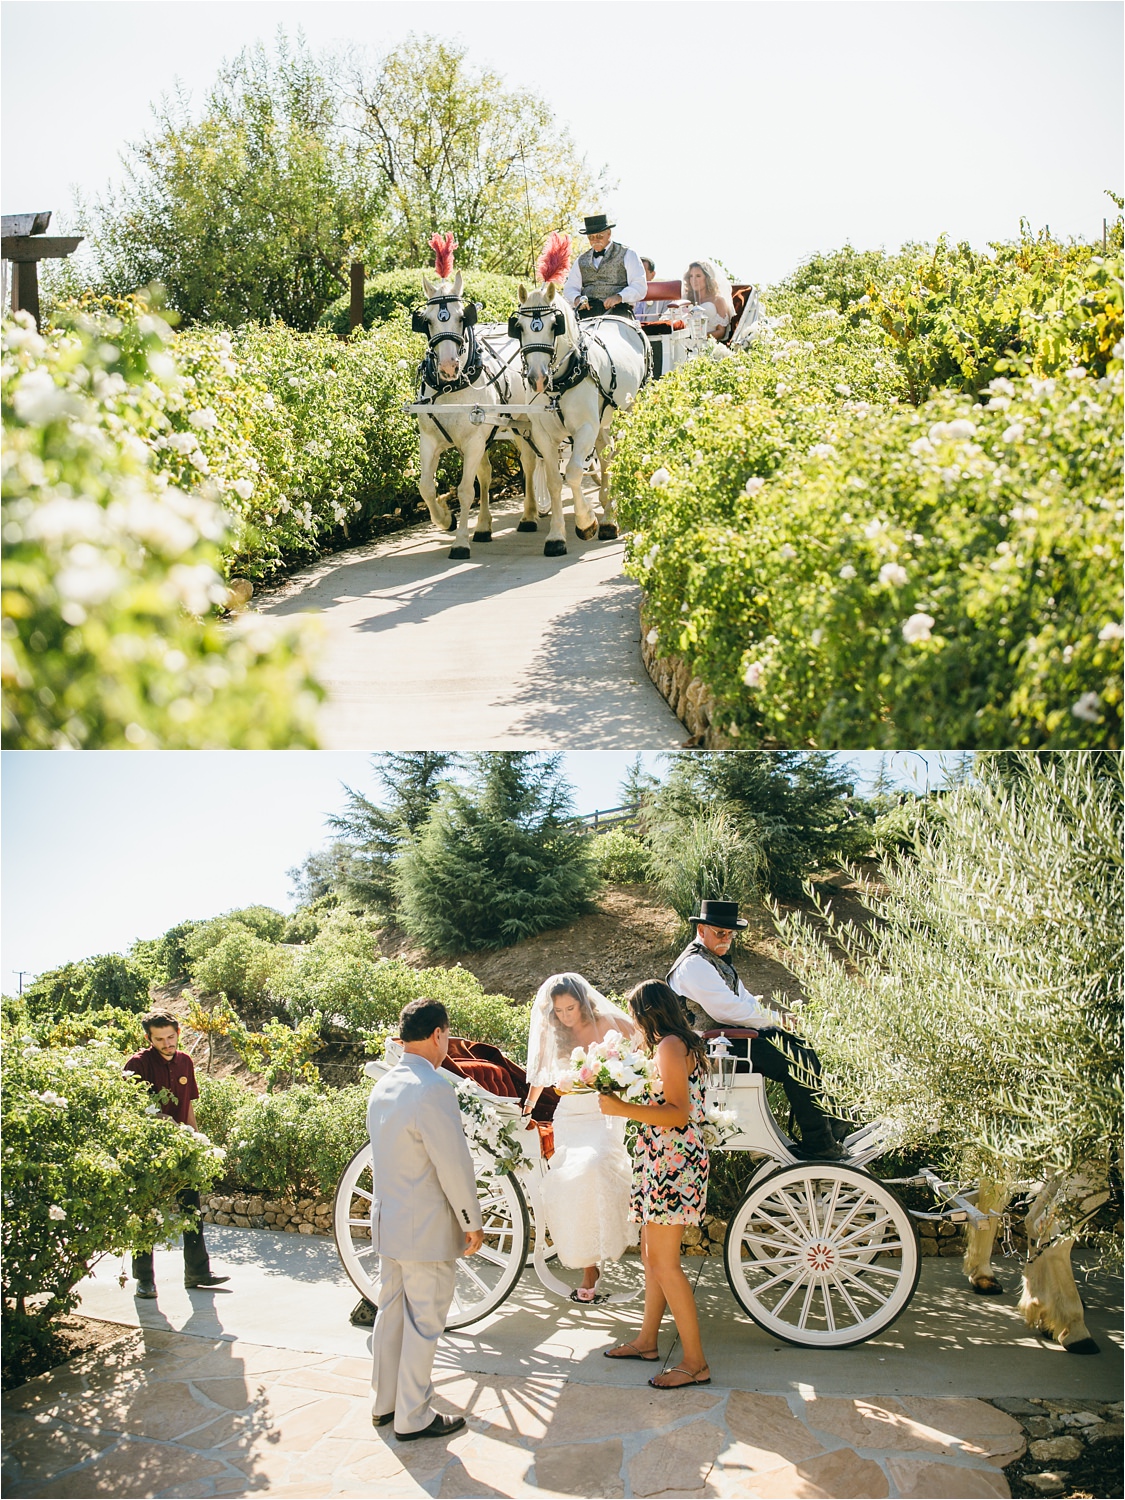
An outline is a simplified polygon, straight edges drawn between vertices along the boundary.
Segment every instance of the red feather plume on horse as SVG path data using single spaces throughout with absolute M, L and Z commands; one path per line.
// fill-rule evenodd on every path
M 571 237 L 553 230 L 548 238 L 537 264 L 538 275 L 544 284 L 554 282 L 561 285 L 570 267 L 571 257 Z
M 452 274 L 454 257 L 453 252 L 459 247 L 452 233 L 442 234 L 436 232 L 429 241 L 430 247 L 435 251 L 435 270 L 438 277 L 445 280 Z

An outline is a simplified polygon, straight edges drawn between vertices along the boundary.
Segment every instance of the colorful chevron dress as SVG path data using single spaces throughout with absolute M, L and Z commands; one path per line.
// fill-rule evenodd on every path
M 663 1127 L 647 1124 L 640 1124 L 634 1150 L 629 1219 L 640 1223 L 696 1225 L 701 1223 L 705 1205 L 709 1166 L 708 1152 L 703 1140 L 704 1086 L 701 1067 L 698 1063 L 689 1078 L 690 1120 L 684 1127 Z M 664 1103 L 662 1091 L 657 1087 L 652 1098 L 644 1102 Z

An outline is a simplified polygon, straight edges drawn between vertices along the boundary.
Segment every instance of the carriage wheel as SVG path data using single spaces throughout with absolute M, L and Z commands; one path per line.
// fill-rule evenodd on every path
M 809 1347 L 842 1348 L 861 1343 L 888 1327 L 909 1303 L 918 1282 L 921 1259 L 917 1233 L 908 1211 L 892 1190 L 862 1170 L 841 1164 L 812 1162 L 781 1167 L 750 1187 L 729 1223 L 724 1249 L 727 1278 L 736 1299 L 762 1329 L 788 1342 Z
M 492 1157 L 472 1151 L 484 1233 L 484 1244 L 472 1257 L 457 1259 L 454 1296 L 446 1326 L 450 1331 L 472 1324 L 495 1310 L 509 1294 L 524 1269 L 529 1237 L 528 1212 L 521 1188 L 512 1176 L 491 1176 Z M 372 1197 L 371 1147 L 365 1146 L 351 1160 L 337 1185 L 333 1215 L 335 1241 L 344 1269 L 360 1294 L 375 1304 L 378 1257 L 370 1243 L 370 1209 Z

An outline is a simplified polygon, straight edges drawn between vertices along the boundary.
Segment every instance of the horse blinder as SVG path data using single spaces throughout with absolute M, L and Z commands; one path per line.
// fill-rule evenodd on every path
M 425 334 L 429 334 L 429 324 L 425 313 L 420 309 L 415 309 L 412 314 L 411 319 L 411 330 L 416 333 Z

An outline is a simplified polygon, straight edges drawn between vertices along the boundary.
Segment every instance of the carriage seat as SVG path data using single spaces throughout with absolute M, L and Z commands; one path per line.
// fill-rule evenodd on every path
M 647 282 L 645 302 L 656 302 L 675 303 L 683 300 L 682 285 L 677 279 Z M 684 328 L 685 324 L 682 318 L 668 318 L 664 312 L 652 314 L 646 314 L 641 317 L 640 324 L 645 331 L 652 334 L 664 334 Z
M 729 1026 L 722 1026 L 709 1029 L 700 1033 L 705 1042 L 720 1037 L 724 1037 L 733 1042 L 745 1042 L 745 1049 L 741 1050 L 736 1047 L 731 1049 L 732 1053 L 737 1059 L 735 1070 L 736 1074 L 753 1073 L 753 1066 L 749 1058 L 749 1042 L 759 1035 L 759 1030 Z
M 491 1044 L 450 1036 L 448 1053 L 442 1068 L 459 1077 L 471 1080 L 489 1093 L 501 1098 L 523 1101 L 528 1092 L 525 1070 L 506 1056 L 499 1048 Z M 547 1121 L 552 1118 L 559 1096 L 553 1088 L 546 1088 L 537 1102 L 533 1113 L 535 1121 Z

